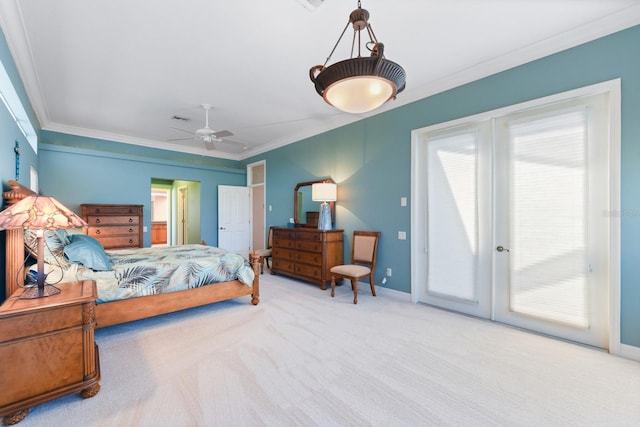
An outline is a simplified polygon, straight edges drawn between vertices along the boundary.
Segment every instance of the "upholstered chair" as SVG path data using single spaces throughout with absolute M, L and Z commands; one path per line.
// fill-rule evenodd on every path
M 265 261 L 270 271 L 271 267 L 268 261 L 272 259 L 272 247 L 273 231 L 273 227 L 270 227 L 268 232 L 267 247 L 264 249 L 259 249 L 255 250 L 255 253 L 260 256 L 259 262 L 260 264 L 260 274 L 263 274 Z
M 345 278 L 350 280 L 352 289 L 354 294 L 354 299 L 353 303 L 357 305 L 358 287 L 359 280 L 368 277 L 372 295 L 376 296 L 374 279 L 374 275 L 376 263 L 377 249 L 378 241 L 381 233 L 376 231 L 354 231 L 353 238 L 351 264 L 341 265 L 335 266 L 331 268 L 331 296 L 335 297 L 335 290 L 336 280 Z

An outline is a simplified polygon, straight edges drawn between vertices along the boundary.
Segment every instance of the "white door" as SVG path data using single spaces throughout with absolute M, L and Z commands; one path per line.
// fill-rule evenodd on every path
M 453 132 L 433 133 L 422 141 L 424 165 L 420 168 L 426 188 L 426 198 L 422 199 L 421 210 L 425 215 L 427 237 L 421 250 L 421 264 L 426 273 L 426 285 L 420 288 L 418 297 L 419 301 L 476 316 L 489 318 L 491 311 L 491 294 L 490 289 L 491 273 L 489 261 L 492 253 L 490 234 L 490 158 L 488 154 L 490 149 L 490 126 L 476 124 L 458 128 Z
M 249 187 L 218 185 L 218 246 L 229 251 L 239 253 L 247 257 L 251 246 L 251 193 Z
M 188 228 L 188 220 L 187 222 L 188 215 L 187 211 L 188 203 L 188 190 L 186 186 L 180 186 L 177 191 L 178 200 L 177 207 L 177 245 L 183 245 L 187 244 Z
M 512 115 L 496 121 L 496 138 L 495 245 L 495 320 L 604 348 L 608 347 L 609 243 L 609 220 L 603 213 L 609 211 L 608 170 L 609 158 L 608 127 L 599 125 L 607 107 L 607 96 L 580 100 L 580 105 L 565 104 L 566 109 L 550 112 L 543 109 L 537 114 Z
M 412 227 L 418 234 L 412 241 L 412 285 L 414 300 L 604 348 L 609 346 L 609 309 L 611 254 L 610 182 L 614 181 L 610 166 L 609 94 L 584 96 L 533 108 L 488 114 L 483 120 L 477 118 L 427 130 L 417 135 L 413 147 L 413 193 Z

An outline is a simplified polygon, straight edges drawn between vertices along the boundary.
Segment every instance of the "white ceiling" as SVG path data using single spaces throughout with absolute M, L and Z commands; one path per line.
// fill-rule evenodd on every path
M 408 87 L 397 98 L 369 115 L 349 115 L 327 105 L 316 93 L 307 73 L 312 65 L 323 64 L 347 22 L 349 13 L 358 6 L 356 0 L 327 0 L 313 12 L 300 5 L 301 0 L 244 1 L 202 0 L 1 0 L 0 22 L 42 129 L 166 149 L 239 160 L 366 117 L 640 23 L 640 0 L 362 0 L 362 7 L 370 11 L 370 22 L 379 40 L 385 44 L 385 56 L 405 67 Z M 200 140 L 170 142 L 166 140 L 190 136 L 174 127 L 193 131 L 204 126 L 203 102 L 211 104 L 210 125 L 214 130 L 231 130 L 235 135 L 229 139 L 245 144 L 246 150 L 234 144 L 216 144 L 216 150 L 208 151 Z M 345 36 L 330 63 L 349 57 L 351 30 Z M 191 119 L 187 123 L 171 119 L 175 115 Z

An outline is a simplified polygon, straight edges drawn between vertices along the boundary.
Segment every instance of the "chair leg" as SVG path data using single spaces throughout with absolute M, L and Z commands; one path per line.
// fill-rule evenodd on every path
M 263 274 L 265 260 L 261 256 L 260 261 L 260 274 Z
M 372 273 L 369 278 L 371 290 L 374 297 L 376 296 L 375 287 L 374 278 Z
M 350 280 L 352 281 L 351 282 L 354 295 L 354 304 L 357 304 L 358 286 L 358 279 L 354 278 Z
M 335 277 L 336 276 L 332 275 L 331 282 L 331 297 L 334 297 L 335 295 L 335 287 L 336 283 L 335 281 Z

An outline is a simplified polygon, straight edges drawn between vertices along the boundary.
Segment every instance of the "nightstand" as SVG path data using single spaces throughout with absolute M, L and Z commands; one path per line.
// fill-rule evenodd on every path
M 100 373 L 98 348 L 94 340 L 96 286 L 94 280 L 55 285 L 62 290 L 60 294 L 38 299 L 19 299 L 23 289 L 16 292 L 0 306 L 0 413 L 4 425 L 16 424 L 26 416 L 30 407 L 76 392 L 85 398 L 92 397 L 99 392 Z

